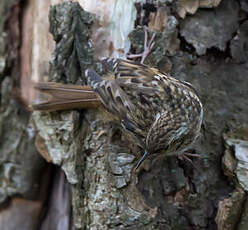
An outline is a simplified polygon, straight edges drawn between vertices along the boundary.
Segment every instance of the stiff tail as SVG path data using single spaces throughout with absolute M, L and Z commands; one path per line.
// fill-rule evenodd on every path
M 73 109 L 92 108 L 96 108 L 100 106 L 101 102 L 97 94 L 93 90 L 90 86 L 68 85 L 59 83 L 45 82 L 40 82 L 35 83 L 34 88 L 38 90 L 41 94 L 41 96 L 44 96 L 43 93 L 48 95 L 47 100 L 36 103 L 33 103 L 31 107 L 33 110 L 50 111 L 66 110 Z

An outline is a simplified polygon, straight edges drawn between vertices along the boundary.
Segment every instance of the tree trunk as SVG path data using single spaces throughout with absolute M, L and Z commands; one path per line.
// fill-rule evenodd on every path
M 0 124 L 0 157 L 1 167 L 0 200 L 3 206 L 0 212 L 0 229 L 150 229 L 193 230 L 198 229 L 243 230 L 248 228 L 248 206 L 246 198 L 248 187 L 248 89 L 247 34 L 248 28 L 248 5 L 245 0 L 163 1 L 108 0 L 108 1 L 86 0 L 70 2 L 32 0 L 21 2 L 13 1 L 3 1 L 2 14 L 6 16 L 0 22 L 0 71 L 1 93 Z M 179 160 L 176 156 L 151 158 L 136 173 L 133 168 L 141 153 L 126 140 L 121 128 L 109 120 L 100 110 L 85 110 L 44 113 L 34 112 L 32 116 L 18 105 L 20 101 L 27 105 L 40 96 L 33 90 L 31 81 L 52 81 L 75 84 L 85 84 L 84 70 L 90 67 L 95 69 L 99 72 L 103 71 L 99 59 L 104 56 L 125 58 L 129 52 L 140 53 L 144 48 L 144 26 L 148 26 L 149 38 L 156 32 L 155 45 L 145 61 L 147 65 L 159 68 L 163 72 L 169 73 L 176 78 L 192 83 L 197 90 L 204 107 L 204 120 L 200 137 L 189 152 L 200 155 L 188 161 Z M 11 98 L 11 92 L 20 85 L 22 100 Z M 47 161 L 59 166 L 55 167 L 45 162 L 37 152 L 36 148 Z M 16 217 L 10 222 L 10 216 Z M 23 206 L 28 207 L 23 211 Z

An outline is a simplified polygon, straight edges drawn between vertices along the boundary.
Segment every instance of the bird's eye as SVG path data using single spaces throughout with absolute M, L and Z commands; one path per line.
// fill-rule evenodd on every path
M 183 140 L 182 142 L 179 138 L 178 140 L 176 140 L 170 143 L 171 144 L 167 146 L 166 149 L 166 150 L 170 149 L 170 151 L 176 151 L 180 149 L 183 143 Z
M 170 145 L 167 145 L 164 150 L 167 151 L 169 149 Z
M 177 143 L 178 142 L 174 141 L 170 144 L 170 151 L 175 151 L 177 148 Z
M 177 144 L 176 150 L 179 150 L 183 143 L 183 141 L 181 141 L 177 142 L 178 146 Z

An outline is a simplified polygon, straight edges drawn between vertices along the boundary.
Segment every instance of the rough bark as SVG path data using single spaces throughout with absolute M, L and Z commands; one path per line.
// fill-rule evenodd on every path
M 0 23 L 0 92 L 0 201 L 1 205 L 0 218 L 0 229 L 34 229 L 38 226 L 41 213 L 44 196 L 39 186 L 43 175 L 45 175 L 45 162 L 39 154 L 35 147 L 34 142 L 36 133 L 33 125 L 30 119 L 30 112 L 26 111 L 21 104 L 22 100 L 19 100 L 17 87 L 20 81 L 19 48 L 21 43 L 20 22 L 19 20 L 21 12 L 20 1 L 12 0 L 14 1 L 1 1 L 0 6 L 0 12 L 1 16 Z
M 48 62 L 50 47 L 43 54 L 41 60 L 31 59 L 32 65 L 36 67 L 37 78 L 67 83 L 84 84 L 84 69 L 91 67 L 102 73 L 101 65 L 96 59 L 104 55 L 122 57 L 126 55 L 131 43 L 131 51 L 138 53 L 143 50 L 144 40 L 144 30 L 138 26 L 147 25 L 151 32 L 156 31 L 155 46 L 145 62 L 151 66 L 155 66 L 179 79 L 191 82 L 198 91 L 204 106 L 204 123 L 202 129 L 202 134 L 190 151 L 199 154 L 199 158 L 192 159 L 193 163 L 178 160 L 176 156 L 148 159 L 139 171 L 135 173 L 131 170 L 140 154 L 125 138 L 120 128 L 106 119 L 102 112 L 93 110 L 44 113 L 34 113 L 33 120 L 38 131 L 36 138 L 36 145 L 42 155 L 49 161 L 60 166 L 65 173 L 67 180 L 71 184 L 73 221 L 76 229 L 195 229 L 244 230 L 247 226 L 247 215 L 248 162 L 247 157 L 248 147 L 248 80 L 247 39 L 248 23 L 247 4 L 244 0 L 168 1 L 128 1 L 109 1 L 112 5 L 105 17 L 94 1 L 80 1 L 86 10 L 94 11 L 95 15 L 85 12 L 78 3 L 67 2 L 53 7 L 50 11 L 50 30 L 56 43 L 48 71 Z M 24 181 L 27 185 L 33 184 L 34 179 L 28 176 L 24 177 L 27 168 L 33 173 L 38 171 L 35 161 L 39 166 L 41 161 L 33 145 L 34 141 L 25 130 L 29 123 L 28 115 L 19 116 L 24 113 L 17 113 L 18 108 L 8 97 L 13 81 L 8 73 L 18 73 L 18 69 L 12 70 L 9 65 L 1 70 L 1 82 L 0 149 L 3 172 L 0 177 L 7 175 L 7 167 L 15 159 L 13 169 L 21 161 L 14 157 L 19 154 L 30 167 L 20 165 L 18 175 L 10 174 L 9 179 L 14 181 L 18 178 L 18 186 L 14 190 L 7 184 L 2 200 L 17 194 L 25 197 L 28 192 L 32 191 L 30 187 L 25 187 L 19 181 Z M 53 194 L 47 203 L 50 208 L 42 224 L 42 229 L 52 229 L 51 219 L 66 224 L 64 229 L 70 229 L 70 193 L 61 176 L 55 176 L 55 186 L 50 190 L 62 195 L 55 198 Z M 0 60 L 4 67 L 7 63 L 5 46 L 1 42 L 6 40 L 1 35 L 0 44 Z M 12 211 L 12 206 L 21 208 L 21 202 L 14 198 L 5 210 Z M 45 203 L 39 202 L 38 208 L 32 206 L 36 211 L 34 215 L 40 216 L 40 207 Z M 55 215 L 55 206 L 62 211 L 61 219 Z M 0 220 L 7 217 L 4 211 L 0 211 Z M 12 53 L 12 59 L 15 64 L 19 56 Z M 117 23 L 119 16 L 124 18 L 121 26 Z M 20 140 L 18 146 L 13 146 L 14 140 Z M 17 122 L 4 122 L 7 117 Z M 107 8 L 107 0 L 100 8 Z M 135 28 L 130 28 L 135 19 Z M 25 131 L 18 132 L 18 127 Z M 20 38 L 16 36 L 15 43 Z

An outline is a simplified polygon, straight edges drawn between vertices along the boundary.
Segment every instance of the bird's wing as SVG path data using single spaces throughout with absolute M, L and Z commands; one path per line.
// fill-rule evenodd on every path
M 93 70 L 89 70 L 85 73 L 89 84 L 98 93 L 106 110 L 118 117 L 125 129 L 144 139 L 144 133 L 148 132 L 148 129 L 152 123 L 155 115 L 160 108 L 160 106 L 156 104 L 159 100 L 161 88 L 160 84 L 152 84 L 157 80 L 153 77 L 159 73 L 157 69 L 151 68 L 145 65 L 126 60 L 118 59 L 108 59 L 110 58 L 102 60 L 104 70 L 107 71 L 108 78 L 102 78 Z
M 148 67 L 148 66 L 135 62 L 127 60 L 119 59 L 108 58 L 103 60 L 102 61 L 103 65 L 107 71 L 108 71 L 115 75 L 115 79 L 118 85 L 122 87 L 135 87 L 137 91 L 138 90 L 142 88 L 142 90 L 148 90 L 152 88 L 149 84 L 153 79 L 154 76 L 160 72 L 157 69 Z M 139 88 L 136 87 L 139 86 Z
M 94 71 L 95 70 L 89 69 L 86 72 L 86 76 L 89 84 L 100 97 L 104 106 L 106 110 L 115 115 L 121 119 L 123 119 L 126 117 L 127 113 L 132 113 L 135 111 L 135 107 L 126 94 L 115 81 L 109 80 L 105 80 Z
M 99 96 L 105 109 L 112 114 L 116 116 L 120 121 L 126 130 L 130 132 L 130 134 L 134 134 L 144 139 L 144 131 L 141 130 L 140 124 L 135 117 L 137 117 L 137 107 L 134 105 L 132 100 L 126 93 L 118 84 L 115 80 L 105 80 L 98 75 L 94 70 L 88 69 L 85 74 L 87 78 L 89 84 Z M 136 143 L 142 145 L 144 143 Z

